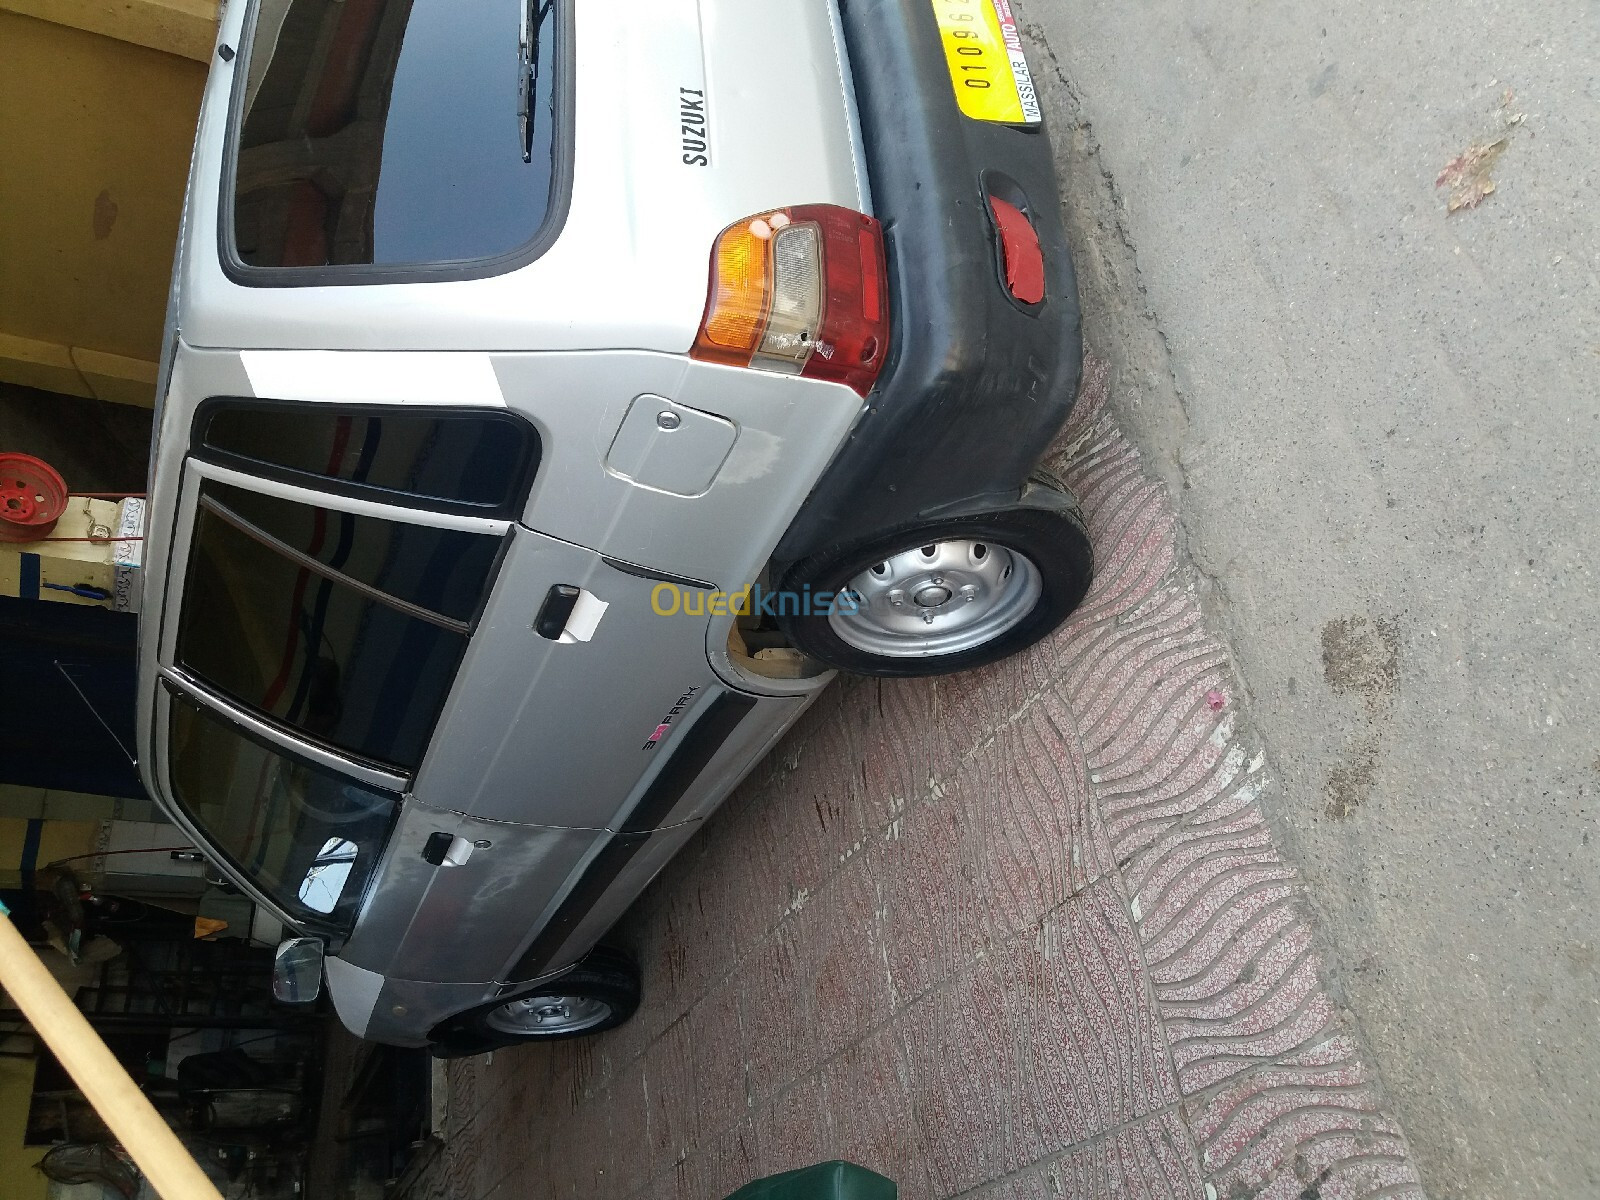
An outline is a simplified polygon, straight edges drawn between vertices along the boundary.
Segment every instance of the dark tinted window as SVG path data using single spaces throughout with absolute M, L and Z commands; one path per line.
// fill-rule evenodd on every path
M 206 495 L 259 530 L 324 565 L 404 601 L 459 622 L 471 622 L 487 589 L 500 544 L 496 537 L 455 530 L 415 525 L 315 507 L 244 489 L 213 483 L 206 486 Z
M 526 422 L 503 414 L 340 411 L 309 405 L 264 406 L 220 400 L 209 409 L 199 438 L 207 448 L 241 459 L 278 466 L 286 470 L 414 497 L 491 508 L 514 516 L 537 458 L 537 437 Z
M 170 775 L 175 798 L 229 860 L 254 880 L 292 916 L 306 924 L 349 929 L 394 819 L 397 798 L 270 750 L 186 698 L 173 697 L 170 712 Z
M 394 523 L 284 502 L 207 484 L 197 516 L 179 626 L 177 656 L 183 666 L 227 696 L 336 748 L 408 769 L 418 764 L 467 644 L 466 622 L 487 585 L 498 538 Z
M 543 22 L 532 102 L 532 153 L 524 160 L 519 42 L 524 0 L 259 0 L 252 41 L 238 85 L 245 88 L 237 146 L 234 216 L 235 247 L 242 263 L 260 267 L 427 264 L 490 258 L 517 250 L 535 239 L 552 207 L 556 24 L 562 16 L 553 10 Z

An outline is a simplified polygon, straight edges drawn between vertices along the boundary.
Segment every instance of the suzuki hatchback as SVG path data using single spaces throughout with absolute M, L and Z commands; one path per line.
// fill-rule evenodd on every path
M 1078 306 L 1048 142 L 1008 0 L 614 0 L 255 0 L 227 5 L 202 110 L 175 273 L 152 473 L 140 655 L 139 761 L 148 789 L 225 873 L 294 935 L 280 948 L 280 996 L 308 1000 L 325 977 L 340 1018 L 360 1036 L 450 1054 L 605 1029 L 632 1013 L 639 980 L 625 953 L 598 945 L 629 904 L 824 687 L 835 670 L 890 676 L 962 671 L 1025 648 L 1060 624 L 1089 586 L 1091 554 L 1073 498 L 1035 464 L 1072 407 L 1080 361 Z

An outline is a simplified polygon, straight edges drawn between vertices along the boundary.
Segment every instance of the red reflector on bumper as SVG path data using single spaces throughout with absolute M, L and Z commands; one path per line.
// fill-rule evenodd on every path
M 1015 298 L 1025 304 L 1038 304 L 1044 299 L 1044 272 L 1042 254 L 1036 232 L 1026 216 L 1014 205 L 991 195 L 989 201 L 1000 236 L 1006 285 Z

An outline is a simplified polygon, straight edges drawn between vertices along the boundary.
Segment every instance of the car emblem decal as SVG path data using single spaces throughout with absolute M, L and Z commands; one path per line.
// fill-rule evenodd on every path
M 701 688 L 697 686 L 693 686 L 680 696 L 674 705 L 662 719 L 641 749 L 648 751 L 655 748 L 663 739 L 676 719 L 687 709 Z

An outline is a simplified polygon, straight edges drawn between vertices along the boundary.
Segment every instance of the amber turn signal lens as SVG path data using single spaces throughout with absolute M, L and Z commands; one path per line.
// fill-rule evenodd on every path
M 762 340 L 770 302 L 771 276 L 767 252 L 772 230 L 765 220 L 757 218 L 730 227 L 718 238 L 713 255 L 711 289 L 706 313 L 694 351 L 695 357 L 745 366 Z

